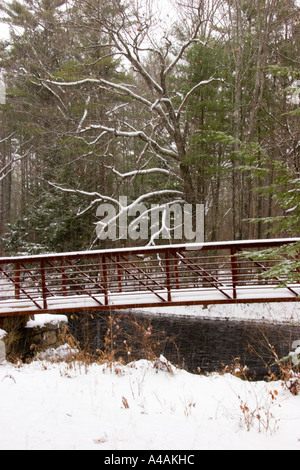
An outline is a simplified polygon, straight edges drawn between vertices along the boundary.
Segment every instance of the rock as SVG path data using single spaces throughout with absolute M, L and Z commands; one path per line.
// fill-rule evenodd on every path
M 4 341 L 0 340 L 0 364 L 6 361 L 6 347 Z
M 39 352 L 47 350 L 49 348 L 56 348 L 62 345 L 62 327 L 66 324 L 62 322 L 61 324 L 57 323 L 46 323 L 42 326 L 38 326 L 29 328 L 26 328 L 27 340 L 30 345 L 30 349 L 34 351 L 39 351 Z
M 6 325 L 7 336 L 5 337 L 6 353 L 6 358 L 13 362 L 16 360 L 22 360 L 33 357 L 38 352 L 44 351 L 49 348 L 55 348 L 59 346 L 63 343 L 63 329 L 67 322 L 65 316 L 56 316 L 46 315 L 44 316 L 35 316 L 38 318 L 32 319 L 26 318 L 26 323 L 23 318 L 22 321 L 17 321 L 11 322 Z

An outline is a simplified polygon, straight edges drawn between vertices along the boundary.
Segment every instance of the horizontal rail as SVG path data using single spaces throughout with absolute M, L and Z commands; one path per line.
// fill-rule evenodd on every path
M 295 282 L 291 285 L 286 276 L 272 276 L 267 273 L 283 260 L 296 261 L 285 253 L 284 246 L 299 242 L 299 238 L 289 239 L 261 240 L 182 245 L 174 245 L 140 248 L 134 248 L 28 256 L 0 258 L 0 317 L 27 315 L 42 313 L 59 313 L 142 307 L 180 305 L 202 305 L 224 303 L 299 301 L 300 283 L 295 270 Z M 282 246 L 284 251 L 258 260 L 250 253 Z
M 102 255 L 109 255 L 122 254 L 127 255 L 134 254 L 139 255 L 165 252 L 166 250 L 193 251 L 197 251 L 224 250 L 232 248 L 239 250 L 258 248 L 274 248 L 300 242 L 300 238 L 284 238 L 282 239 L 250 240 L 244 241 L 217 242 L 198 244 L 189 244 L 171 245 L 130 248 L 104 250 L 86 251 L 46 254 L 29 256 L 7 257 L 0 257 L 0 265 L 12 262 L 25 261 L 40 261 L 44 259 L 52 260 L 67 259 L 74 259 L 78 258 L 83 259 L 95 257 Z

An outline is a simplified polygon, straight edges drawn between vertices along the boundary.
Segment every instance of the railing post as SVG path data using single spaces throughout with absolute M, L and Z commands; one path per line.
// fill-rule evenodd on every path
M 15 299 L 20 299 L 20 267 L 19 263 L 16 263 L 15 266 L 14 278 L 15 294 Z
M 300 283 L 300 269 L 298 266 L 296 269 L 297 276 L 296 277 L 296 282 L 299 283 Z M 299 262 L 300 264 L 300 250 L 299 250 L 296 256 L 296 262 Z
M 117 271 L 118 285 L 118 289 L 119 293 L 122 293 L 122 273 L 120 267 L 120 257 L 118 254 L 116 258 L 117 262 Z
M 170 270 L 169 257 L 170 253 L 171 252 L 167 251 L 165 253 L 166 272 L 167 284 L 168 298 L 168 302 L 171 302 L 171 289 L 170 274 Z
M 237 299 L 237 294 L 238 278 L 237 259 L 236 252 L 237 254 L 237 250 L 235 248 L 231 248 L 231 262 L 232 276 L 233 294 L 233 298 L 236 299 Z
M 42 290 L 43 302 L 43 306 L 44 310 L 47 310 L 47 291 L 46 287 L 45 268 L 45 264 L 44 260 L 41 260 L 41 280 Z
M 63 258 L 61 261 L 61 265 L 60 269 L 62 276 L 62 288 L 63 296 L 67 296 L 67 288 L 66 279 L 65 266 L 65 262 Z
M 105 305 L 107 306 L 109 305 L 108 292 L 108 286 L 107 269 L 106 256 L 104 255 L 102 255 L 102 263 L 103 279 L 104 289 Z
M 174 256 L 174 263 L 175 277 L 176 285 L 176 289 L 179 289 L 180 288 L 179 284 L 179 280 L 178 265 L 178 260 L 177 253 L 175 253 Z

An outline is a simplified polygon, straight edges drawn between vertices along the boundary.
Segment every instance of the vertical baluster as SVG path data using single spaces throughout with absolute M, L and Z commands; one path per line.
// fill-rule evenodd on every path
M 66 277 L 65 266 L 65 262 L 64 257 L 61 261 L 61 265 L 62 281 L 62 286 L 63 296 L 67 296 L 67 292 Z
M 20 299 L 20 267 L 19 263 L 16 263 L 15 266 L 14 278 L 15 294 L 15 299 Z
M 231 248 L 231 260 L 232 276 L 233 294 L 233 298 L 236 299 L 237 299 L 237 289 L 236 291 L 238 284 L 238 275 L 237 262 L 237 258 L 236 253 L 237 253 L 236 249 Z
M 166 282 L 168 294 L 168 302 L 171 302 L 171 285 L 170 274 L 170 270 L 169 257 L 170 255 L 169 251 L 166 251 L 165 254 L 166 276 L 166 278 L 167 284 Z
M 117 269 L 118 285 L 118 289 L 119 293 L 122 293 L 122 271 L 120 267 L 120 257 L 118 254 L 116 258 L 117 264 Z
M 300 269 L 298 266 L 296 269 L 296 282 L 299 283 L 300 283 Z M 300 250 L 299 250 L 296 256 L 296 261 L 299 262 L 300 262 Z
M 109 305 L 108 292 L 108 278 L 107 267 L 106 256 L 104 255 L 102 255 L 102 271 L 104 288 L 105 304 L 106 305 L 108 306 Z
M 47 290 L 46 285 L 45 268 L 45 264 L 44 260 L 41 260 L 40 269 L 41 267 L 41 282 L 42 288 L 43 306 L 44 310 L 47 310 Z
M 178 289 L 180 288 L 179 284 L 179 280 L 178 265 L 178 259 L 176 251 L 174 254 L 173 252 L 174 267 L 175 281 L 176 289 Z

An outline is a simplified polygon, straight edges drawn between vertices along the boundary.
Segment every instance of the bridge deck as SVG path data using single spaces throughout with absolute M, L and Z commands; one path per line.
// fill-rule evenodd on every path
M 256 257 L 257 253 L 272 248 L 284 248 L 286 245 L 300 241 L 300 239 L 282 239 L 255 241 L 214 243 L 199 245 L 171 245 L 159 247 L 57 254 L 26 257 L 0 258 L 0 317 L 28 315 L 42 313 L 61 313 L 116 309 L 138 308 L 155 306 L 196 305 L 263 302 L 300 301 L 300 280 L 295 276 L 297 282 L 289 283 L 284 276 L 268 275 L 269 270 L 284 260 L 292 263 L 296 259 L 276 250 L 276 255 Z

